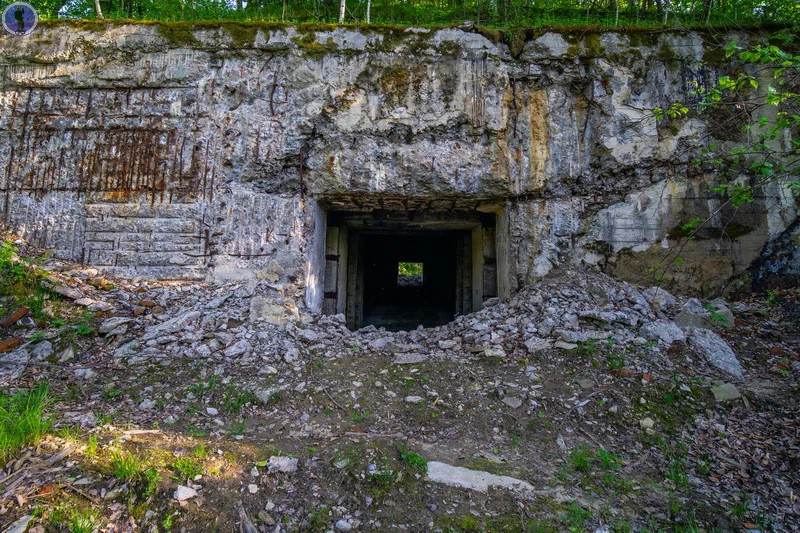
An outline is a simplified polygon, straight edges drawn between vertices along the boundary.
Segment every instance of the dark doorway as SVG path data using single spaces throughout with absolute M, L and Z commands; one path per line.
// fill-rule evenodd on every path
M 413 329 L 420 325 L 430 327 L 445 324 L 453 320 L 456 313 L 456 290 L 459 241 L 464 239 L 464 232 L 418 232 L 420 233 L 396 234 L 381 233 L 361 235 L 359 246 L 362 256 L 364 277 L 362 326 L 372 325 L 393 331 Z
M 453 209 L 446 211 L 426 209 L 402 211 L 374 210 L 366 211 L 362 205 L 360 210 L 337 210 L 330 208 L 326 214 L 324 265 L 319 265 L 322 288 L 322 311 L 326 314 L 344 314 L 348 328 L 355 330 L 371 325 L 395 331 L 442 325 L 451 321 L 458 315 L 480 310 L 485 300 L 498 296 L 498 249 L 496 235 L 497 213 Z

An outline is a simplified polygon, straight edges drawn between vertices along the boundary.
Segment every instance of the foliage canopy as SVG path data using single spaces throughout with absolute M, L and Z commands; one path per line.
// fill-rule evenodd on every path
M 370 22 L 379 24 L 448 25 L 465 21 L 492 27 L 537 27 L 554 25 L 645 26 L 684 26 L 702 24 L 730 25 L 770 23 L 791 23 L 800 18 L 800 3 L 794 0 L 604 0 L 397 0 L 345 0 L 342 22 Z M 96 18 L 96 2 L 105 18 L 171 21 L 236 20 L 336 23 L 340 19 L 340 0 L 97 0 L 34 0 L 44 19 L 63 18 Z

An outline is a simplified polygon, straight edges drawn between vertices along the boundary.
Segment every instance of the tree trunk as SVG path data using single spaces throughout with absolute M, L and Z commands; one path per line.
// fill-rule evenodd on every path
M 703 0 L 703 15 L 704 23 L 708 23 L 710 18 L 713 1 L 711 0 Z
M 94 4 L 96 13 L 98 19 L 103 20 L 104 18 L 101 7 L 100 2 L 100 0 L 94 0 Z
M 343 24 L 344 23 L 346 4 L 346 0 L 340 0 L 339 20 L 339 24 Z
M 371 7 L 371 0 L 367 0 L 366 13 L 366 23 L 369 24 L 370 24 Z

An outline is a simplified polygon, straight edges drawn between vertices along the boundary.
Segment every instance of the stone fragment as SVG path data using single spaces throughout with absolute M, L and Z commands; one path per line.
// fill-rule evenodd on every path
M 133 319 L 125 317 L 113 317 L 104 321 L 100 326 L 98 330 L 100 334 L 108 334 L 129 323 L 132 322 Z
M 75 354 L 73 346 L 69 346 L 63 350 L 58 356 L 58 362 L 61 363 L 67 362 L 75 358 Z
M 717 386 L 712 387 L 711 390 L 717 402 L 721 402 L 732 401 L 741 398 L 741 394 L 733 384 L 728 383 L 724 383 Z
M 235 357 L 243 355 L 250 351 L 251 347 L 250 343 L 247 340 L 243 339 L 225 349 L 224 353 L 226 357 Z
M 84 294 L 76 288 L 70 287 L 63 285 L 57 285 L 51 289 L 58 294 L 72 300 L 77 300 L 83 298 Z
M 655 321 L 646 323 L 641 326 L 639 333 L 646 338 L 652 340 L 660 340 L 664 345 L 668 346 L 677 341 L 682 342 L 686 340 L 686 334 L 673 322 L 666 319 L 660 319 Z
M 405 397 L 404 401 L 407 403 L 416 404 L 423 402 L 424 399 L 421 397 L 412 395 L 410 396 Z
M 74 371 L 73 376 L 83 379 L 90 380 L 94 379 L 98 375 L 95 371 L 89 368 L 79 368 Z
M 428 356 L 424 354 L 414 353 L 404 353 L 396 356 L 394 360 L 393 359 L 393 364 L 414 364 L 421 363 L 427 360 Z
M 91 311 L 111 311 L 114 307 L 110 303 L 86 297 L 75 300 L 75 304 L 86 307 Z
M 524 341 L 525 347 L 529 354 L 533 354 L 550 349 L 552 345 L 550 340 L 533 336 L 535 337 L 530 337 Z
M 186 486 L 179 485 L 176 489 L 173 496 L 176 501 L 182 502 L 194 498 L 198 496 L 198 492 L 194 489 Z
M 340 531 L 350 531 L 352 530 L 352 526 L 350 522 L 348 520 L 344 519 L 339 519 L 335 524 L 335 528 Z
M 257 493 L 259 489 L 257 485 L 255 484 L 248 484 L 248 492 L 251 494 L 255 494 Z
M 269 473 L 293 473 L 297 471 L 298 465 L 298 459 L 284 456 L 271 456 L 268 461 L 267 468 Z
M 265 511 L 260 511 L 257 516 L 264 524 L 268 526 L 272 526 L 276 525 L 276 521 L 274 519 L 270 514 Z
M 577 344 L 565 342 L 563 341 L 557 341 L 554 345 L 555 348 L 566 350 L 573 350 L 577 348 L 578 346 Z
M 459 488 L 463 488 L 485 493 L 492 487 L 504 488 L 528 496 L 533 496 L 535 488 L 526 482 L 512 477 L 492 474 L 484 471 L 473 470 L 462 467 L 458 467 L 435 461 L 429 461 L 426 480 Z
M 741 380 L 744 379 L 744 371 L 734 352 L 724 340 L 711 330 L 700 328 L 693 328 L 689 333 L 689 343 L 696 348 L 699 353 L 713 366 L 728 373 Z
M 23 533 L 27 530 L 29 523 L 35 518 L 31 515 L 25 515 L 9 525 L 7 528 L 3 530 L 3 533 Z
M 577 313 L 582 318 L 587 318 L 606 323 L 619 323 L 635 327 L 640 320 L 633 314 L 620 311 L 602 311 L 599 309 L 590 309 Z
M 723 298 L 717 298 L 710 301 L 708 305 L 713 309 L 714 313 L 712 313 L 712 321 L 716 324 L 725 327 L 732 327 L 734 324 L 734 316 L 727 303 Z
M 25 370 L 30 357 L 26 350 L 17 350 L 1 356 L 0 357 L 0 386 L 7 386 L 16 380 L 19 379 Z
M 256 397 L 261 403 L 265 404 L 269 403 L 274 396 L 280 392 L 280 387 L 275 386 L 267 389 L 260 390 L 255 392 Z
M 211 416 L 217 416 L 219 413 L 218 409 L 211 407 L 207 407 L 206 410 L 207 414 Z
M 673 307 L 677 301 L 674 296 L 662 288 L 658 287 L 651 287 L 642 292 L 643 295 L 648 302 L 654 307 L 662 310 Z
M 52 345 L 48 340 L 43 340 L 36 344 L 31 352 L 31 357 L 38 360 L 42 360 L 48 357 L 53 354 L 54 350 Z
M 694 298 L 690 298 L 681 306 L 680 311 L 674 316 L 674 322 L 685 331 L 691 328 L 706 328 L 711 327 L 711 315 L 709 311 L 704 308 L 700 300 Z
M 191 323 L 201 317 L 201 311 L 192 311 L 187 313 L 177 316 L 149 329 L 142 338 L 142 342 L 146 342 L 164 336 L 186 331 Z
M 655 421 L 651 418 L 647 417 L 639 421 L 640 426 L 644 429 L 646 433 L 651 434 L 655 433 L 654 426 L 655 428 Z
M 521 407 L 523 403 L 519 398 L 512 396 L 505 396 L 502 400 L 503 403 L 514 409 Z
M 146 399 L 141 402 L 138 406 L 140 410 L 151 410 L 155 408 L 157 404 L 158 403 L 154 400 L 150 399 Z
M 299 312 L 296 306 L 292 300 L 288 299 L 283 300 L 275 298 L 269 298 L 262 296 L 254 296 L 250 302 L 250 311 L 249 316 L 251 321 L 262 319 L 268 323 L 281 326 L 285 325 L 289 320 L 299 320 Z
M 592 340 L 600 340 L 609 338 L 611 336 L 611 332 L 606 331 L 586 330 L 577 331 L 558 329 L 554 331 L 560 338 L 563 342 L 571 343 L 586 342 Z
M 484 356 L 488 358 L 497 358 L 501 359 L 507 357 L 505 350 L 501 347 L 492 347 L 484 350 Z
M 439 340 L 438 343 L 439 348 L 445 350 L 449 350 L 455 348 L 458 344 L 459 343 L 455 340 Z

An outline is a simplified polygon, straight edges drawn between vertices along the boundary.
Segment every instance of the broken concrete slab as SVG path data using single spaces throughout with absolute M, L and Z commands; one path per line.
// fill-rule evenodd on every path
M 416 353 L 405 353 L 395 356 L 397 357 L 393 360 L 393 364 L 414 364 L 421 363 L 427 360 L 428 356 L 424 354 Z
M 504 488 L 528 496 L 533 496 L 535 491 L 534 487 L 525 481 L 511 477 L 492 474 L 488 472 L 459 467 L 436 461 L 429 461 L 426 480 L 459 488 L 463 488 L 485 493 L 491 488 Z
M 689 343 L 696 348 L 699 353 L 704 356 L 708 363 L 717 368 L 724 371 L 741 380 L 744 380 L 744 370 L 733 351 L 727 343 L 713 331 L 702 328 L 691 328 L 689 331 Z
M 507 396 L 502 399 L 503 403 L 514 409 L 521 407 L 523 403 L 519 398 L 512 396 Z
M 710 389 L 714 397 L 717 402 L 723 402 L 736 400 L 742 398 L 742 395 L 734 385 L 729 383 L 723 383 Z

